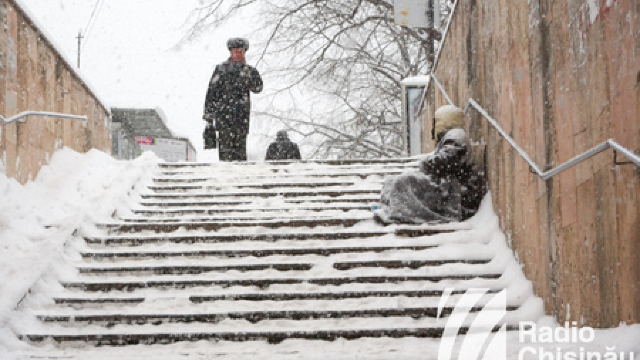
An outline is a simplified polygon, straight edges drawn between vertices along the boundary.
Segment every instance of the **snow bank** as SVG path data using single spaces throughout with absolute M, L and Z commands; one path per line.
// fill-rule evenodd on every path
M 0 339 L 7 334 L 6 324 L 12 311 L 37 280 L 61 261 L 65 243 L 71 237 L 73 232 L 84 224 L 92 224 L 110 219 L 115 211 L 126 213 L 137 200 L 138 191 L 149 180 L 160 159 L 148 151 L 134 161 L 119 161 L 100 151 L 92 150 L 85 154 L 80 154 L 67 148 L 55 152 L 49 165 L 43 167 L 34 181 L 22 185 L 0 173 L 0 295 Z

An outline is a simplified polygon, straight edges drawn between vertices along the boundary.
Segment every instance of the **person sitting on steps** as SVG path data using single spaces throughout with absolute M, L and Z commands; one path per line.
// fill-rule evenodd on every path
M 438 108 L 435 114 L 434 134 L 437 134 L 437 144 L 435 150 L 427 155 L 420 161 L 418 172 L 399 175 L 385 180 L 381 194 L 381 207 L 374 211 L 374 220 L 383 225 L 398 223 L 442 223 L 465 220 L 476 214 L 485 192 L 485 183 L 483 174 L 469 153 L 467 137 L 464 128 L 464 112 L 451 104 Z

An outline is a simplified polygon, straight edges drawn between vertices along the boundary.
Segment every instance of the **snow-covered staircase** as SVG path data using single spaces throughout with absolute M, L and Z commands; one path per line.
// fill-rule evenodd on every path
M 93 229 L 83 229 L 76 235 L 84 240 L 72 270 L 62 274 L 58 284 L 46 286 L 48 293 L 33 293 L 15 327 L 21 340 L 39 347 L 52 344 L 61 349 L 99 345 L 165 344 L 205 340 L 226 344 L 259 340 L 276 346 L 289 339 L 309 341 L 378 338 L 392 339 L 400 344 L 406 339 L 439 338 L 455 303 L 470 289 L 487 289 L 486 296 L 470 312 L 477 313 L 491 296 L 507 288 L 507 324 L 514 328 L 519 320 L 535 320 L 539 305 L 492 218 L 481 218 L 486 211 L 465 223 L 424 226 L 381 226 L 372 221 L 371 208 L 378 200 L 383 178 L 416 168 L 415 159 L 389 161 L 305 162 L 226 164 L 160 164 L 159 171 L 138 205 L 127 214 L 117 214 L 112 223 L 99 224 Z M 449 299 L 441 304 L 443 294 Z M 461 334 L 469 329 L 463 324 Z

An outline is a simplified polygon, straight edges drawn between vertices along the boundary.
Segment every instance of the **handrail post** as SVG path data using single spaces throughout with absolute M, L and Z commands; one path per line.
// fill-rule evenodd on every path
M 622 153 L 622 154 L 637 166 L 640 167 L 640 159 L 637 155 L 630 151 L 626 148 L 622 146 L 612 139 L 610 139 L 606 141 L 607 143 L 614 151 Z

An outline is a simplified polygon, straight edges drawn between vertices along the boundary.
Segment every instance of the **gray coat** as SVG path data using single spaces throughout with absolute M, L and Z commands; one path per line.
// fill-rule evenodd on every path
M 376 211 L 376 220 L 385 223 L 417 223 L 463 221 L 474 215 L 477 211 L 485 191 L 485 186 L 483 175 L 469 154 L 466 144 L 466 135 L 463 129 L 456 128 L 448 131 L 442 138 L 433 152 L 428 154 L 420 161 L 420 171 L 404 174 L 387 179 L 384 184 L 381 194 L 381 208 Z

